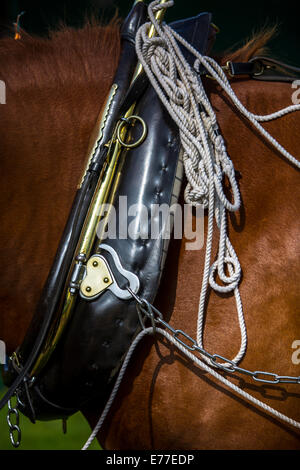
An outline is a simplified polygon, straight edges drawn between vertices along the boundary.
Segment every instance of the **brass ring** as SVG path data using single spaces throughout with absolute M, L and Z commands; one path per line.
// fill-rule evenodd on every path
M 127 118 L 121 119 L 117 129 L 117 139 L 120 144 L 121 145 L 127 148 L 132 148 L 136 147 L 141 144 L 144 140 L 147 134 L 147 127 L 145 121 L 140 117 L 136 115 L 132 115 Z M 130 122 L 130 120 L 137 120 L 141 123 L 142 127 L 142 134 L 141 136 L 137 141 L 130 144 L 123 141 L 120 134 L 122 129 L 124 125 Z

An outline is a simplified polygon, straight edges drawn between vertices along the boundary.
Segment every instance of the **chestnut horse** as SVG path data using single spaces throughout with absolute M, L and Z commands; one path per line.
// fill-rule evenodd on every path
M 19 42 L 7 37 L 0 41 L 1 80 L 6 84 L 6 104 L 0 107 L 1 157 L 1 291 L 0 336 L 6 343 L 8 355 L 19 345 L 29 324 L 57 247 L 84 165 L 86 148 L 100 109 L 110 88 L 118 61 L 120 49 L 119 24 L 116 20 L 106 27 L 90 24 L 76 31 L 67 28 L 51 34 L 50 39 L 34 38 L 24 34 Z M 229 154 L 239 175 L 239 183 L 243 204 L 239 213 L 231 217 L 229 232 L 243 268 L 243 277 L 240 288 L 248 331 L 248 350 L 241 366 L 251 370 L 264 370 L 292 376 L 299 375 L 299 367 L 293 344 L 300 339 L 299 298 L 298 240 L 299 236 L 298 210 L 300 199 L 297 170 L 278 153 L 239 115 L 221 89 L 213 80 L 207 79 L 206 88 L 228 148 Z M 168 341 L 149 336 L 138 345 L 111 410 L 98 437 L 105 449 L 300 449 L 300 435 L 298 431 L 241 398 L 192 363 Z M 155 304 L 175 328 L 180 328 L 194 338 L 205 251 L 186 251 L 184 239 L 171 242 L 164 274 Z M 204 342 L 207 351 L 233 358 L 239 344 L 239 334 L 233 298 L 211 292 L 208 304 Z M 239 99 L 255 114 L 268 114 L 291 104 L 292 89 L 290 84 L 253 81 L 244 78 L 232 80 L 232 86 Z M 261 384 L 232 374 L 229 379 L 254 396 L 294 419 L 300 421 L 299 386 L 291 384 Z M 300 117 L 295 112 L 263 125 L 293 156 L 299 154 L 300 136 Z M 232 55 L 235 61 L 246 61 L 260 52 L 268 38 L 268 33 L 258 35 Z M 92 409 L 81 410 L 93 427 L 104 404 L 94 403 Z

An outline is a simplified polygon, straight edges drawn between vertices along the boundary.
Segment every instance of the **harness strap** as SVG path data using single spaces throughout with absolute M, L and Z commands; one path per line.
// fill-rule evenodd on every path
M 292 82 L 297 79 L 300 79 L 300 68 L 286 64 L 277 60 L 263 56 L 257 56 L 249 60 L 249 62 L 233 62 L 229 61 L 224 68 L 228 73 L 230 77 L 237 77 L 243 75 L 247 75 L 256 80 L 269 81 L 275 81 Z

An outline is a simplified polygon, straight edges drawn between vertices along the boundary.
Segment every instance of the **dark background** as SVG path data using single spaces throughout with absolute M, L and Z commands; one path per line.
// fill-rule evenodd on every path
M 169 9 L 166 18 L 166 22 L 194 15 L 202 11 L 210 11 L 213 15 L 213 20 L 221 29 L 215 48 L 218 52 L 234 45 L 240 44 L 242 40 L 250 36 L 252 32 L 266 25 L 277 23 L 279 27 L 279 33 L 270 43 L 273 56 L 296 65 L 300 65 L 299 49 L 300 41 L 300 18 L 296 1 L 283 1 L 249 0 L 229 1 L 203 0 L 199 1 L 185 0 L 175 0 L 175 6 Z M 21 26 L 27 31 L 34 34 L 47 35 L 49 29 L 56 28 L 60 20 L 75 27 L 80 27 L 86 16 L 93 14 L 105 21 L 109 20 L 118 9 L 120 17 L 125 17 L 133 2 L 128 0 L 0 0 L 0 35 L 12 34 L 10 29 L 18 14 L 22 11 L 26 12 L 21 21 Z

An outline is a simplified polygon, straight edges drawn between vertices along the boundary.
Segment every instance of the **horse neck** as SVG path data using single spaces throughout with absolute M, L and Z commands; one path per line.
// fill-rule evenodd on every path
M 113 79 L 120 51 L 119 25 L 115 22 L 106 27 L 88 25 L 82 30 L 65 29 L 52 35 L 48 40 L 23 35 L 19 42 L 9 38 L 0 40 L 1 78 L 6 84 L 6 104 L 0 107 L 0 129 L 2 146 L 1 199 L 2 214 L 0 263 L 2 267 L 1 311 L 6 313 L 0 316 L 0 337 L 5 339 L 8 353 L 16 348 L 20 343 L 32 316 L 43 285 L 49 270 L 83 169 L 90 136 Z

